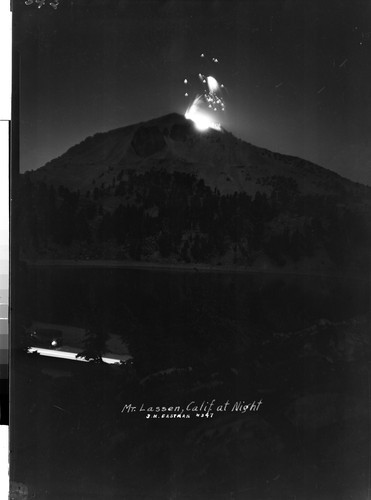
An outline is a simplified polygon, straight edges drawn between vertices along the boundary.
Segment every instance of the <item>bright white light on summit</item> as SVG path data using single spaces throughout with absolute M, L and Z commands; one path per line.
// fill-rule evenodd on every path
M 190 107 L 187 110 L 185 114 L 185 118 L 193 121 L 197 129 L 201 131 L 204 131 L 210 128 L 217 130 L 222 130 L 220 124 L 212 120 L 208 114 L 200 109 L 199 105 L 202 99 L 202 96 L 197 96 Z
M 186 97 L 192 96 L 192 100 L 185 114 L 186 118 L 192 120 L 198 130 L 203 131 L 212 128 L 221 131 L 221 125 L 210 115 L 218 116 L 219 113 L 225 111 L 225 105 L 223 93 L 224 85 L 219 82 L 213 75 L 206 76 L 205 72 L 198 72 L 197 76 L 184 78 L 183 82 L 186 87 L 184 95 Z M 203 61 L 205 69 L 211 64 L 213 67 L 213 72 L 215 63 L 220 63 L 216 57 L 210 58 L 203 53 L 199 56 Z

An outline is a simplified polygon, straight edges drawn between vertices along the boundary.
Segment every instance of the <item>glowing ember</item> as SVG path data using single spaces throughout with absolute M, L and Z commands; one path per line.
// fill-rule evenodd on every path
M 207 77 L 207 82 L 209 90 L 209 93 L 216 93 L 219 89 L 220 88 L 218 83 L 216 79 L 214 77 L 210 76 Z
M 209 113 L 213 114 L 225 111 L 225 105 L 223 95 L 224 84 L 219 83 L 213 75 L 206 76 L 203 72 L 199 72 L 191 78 L 184 78 L 184 84 L 188 86 L 184 97 L 191 96 L 192 101 L 187 110 L 185 117 L 192 120 L 195 124 L 198 130 L 206 130 L 210 128 L 221 130 L 220 123 L 216 122 L 214 117 L 212 119 Z M 219 63 L 217 57 L 207 58 L 203 52 L 200 57 L 204 60 L 205 67 L 211 63 Z M 193 97 L 191 92 L 194 88 Z
M 197 96 L 185 114 L 185 118 L 193 121 L 197 129 L 201 131 L 204 131 L 210 128 L 217 130 L 222 130 L 220 124 L 212 120 L 210 116 L 204 111 L 200 107 L 202 100 L 202 96 Z

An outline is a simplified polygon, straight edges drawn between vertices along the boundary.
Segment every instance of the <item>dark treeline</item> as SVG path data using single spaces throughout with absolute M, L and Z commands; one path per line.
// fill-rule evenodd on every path
M 370 240 L 369 229 L 364 219 L 345 205 L 344 201 L 332 196 L 302 196 L 298 191 L 296 183 L 293 179 L 277 176 L 269 178 L 270 194 L 258 191 L 253 197 L 243 192 L 225 196 L 205 185 L 204 181 L 191 174 L 154 169 L 138 175 L 131 171 L 124 176 L 119 174 L 109 186 L 102 183 L 90 192 L 71 191 L 63 186 L 57 188 L 41 183 L 33 184 L 28 175 L 23 175 L 18 200 L 18 216 L 21 248 L 24 256 L 72 258 L 107 258 L 145 260 L 170 260 L 186 263 L 229 263 L 251 265 L 261 255 L 267 256 L 273 264 L 282 266 L 291 261 L 296 262 L 305 257 L 313 257 L 317 251 L 323 251 L 337 266 L 364 265 L 363 256 Z

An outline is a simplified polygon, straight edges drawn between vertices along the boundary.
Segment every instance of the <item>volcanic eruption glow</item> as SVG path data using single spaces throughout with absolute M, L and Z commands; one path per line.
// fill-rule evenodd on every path
M 210 76 L 208 76 L 206 80 L 207 80 L 208 87 L 209 89 L 209 93 L 213 93 L 215 94 L 220 89 L 219 85 L 217 81 L 214 77 Z
M 201 131 L 204 131 L 210 128 L 217 130 L 222 130 L 220 124 L 212 120 L 208 113 L 204 111 L 199 107 L 202 101 L 202 96 L 197 96 L 191 105 L 187 110 L 185 114 L 185 118 L 193 121 L 197 129 Z
M 221 112 L 225 112 L 225 105 L 221 90 L 224 89 L 224 85 L 219 83 L 213 75 L 206 76 L 200 71 L 195 78 L 185 78 L 183 82 L 187 86 L 187 90 L 184 95 L 188 97 L 192 88 L 195 84 L 197 93 L 185 114 L 185 118 L 192 120 L 198 130 L 203 131 L 212 128 L 217 130 L 221 130 L 221 124 L 211 117 L 209 113 Z M 214 57 L 209 61 L 214 68 L 214 64 L 220 62 Z M 203 53 L 199 56 L 207 63 L 207 59 Z

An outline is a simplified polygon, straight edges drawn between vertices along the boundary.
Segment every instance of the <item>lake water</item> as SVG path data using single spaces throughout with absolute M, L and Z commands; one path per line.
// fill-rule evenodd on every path
M 367 312 L 370 305 L 368 280 L 331 278 L 327 277 L 236 273 L 218 273 L 131 269 L 38 267 L 30 267 L 22 277 L 22 285 L 25 303 L 33 320 L 71 324 L 82 326 L 88 315 L 98 313 L 108 327 L 126 326 L 128 322 L 138 320 L 151 323 L 160 321 L 167 323 L 178 321 L 187 311 L 202 308 L 207 312 L 223 317 L 248 319 L 263 328 L 274 331 L 299 328 L 323 318 L 333 321 L 348 319 Z
M 260 352 L 265 339 L 276 333 L 294 332 L 318 323 L 322 319 L 337 322 L 363 315 L 369 310 L 369 285 L 367 281 L 352 279 L 339 279 L 326 277 L 237 273 L 229 273 L 99 268 L 36 266 L 23 273 L 21 315 L 27 323 L 37 321 L 73 326 L 97 331 L 103 342 L 109 334 L 119 335 L 124 343 L 130 345 L 132 352 L 145 371 L 169 367 L 203 363 L 203 358 L 213 358 L 215 362 L 234 365 L 236 356 L 246 349 L 246 342 L 251 343 L 247 351 L 252 354 L 254 347 Z M 158 360 L 150 363 L 147 358 Z

